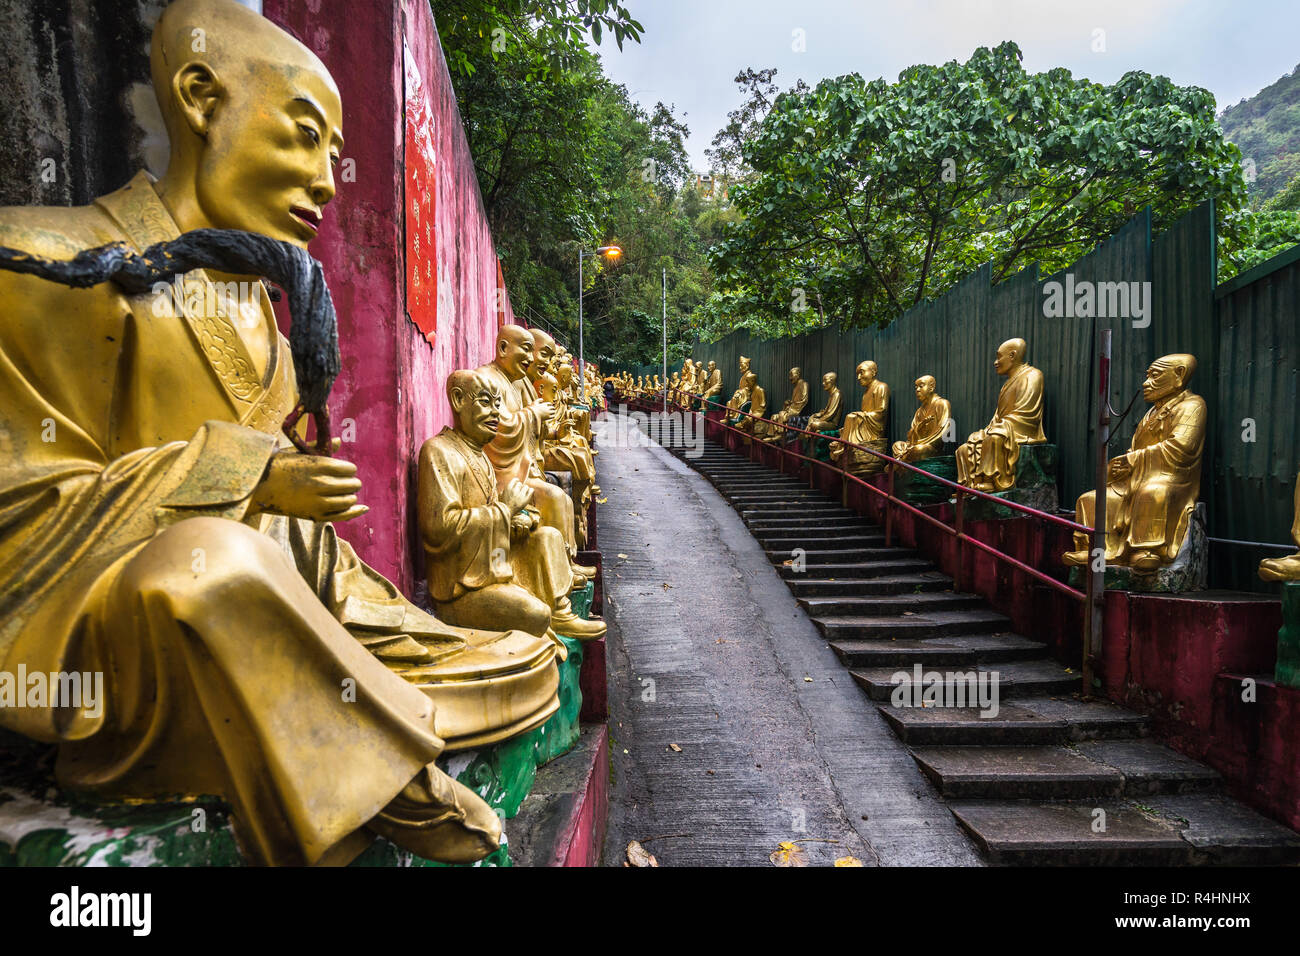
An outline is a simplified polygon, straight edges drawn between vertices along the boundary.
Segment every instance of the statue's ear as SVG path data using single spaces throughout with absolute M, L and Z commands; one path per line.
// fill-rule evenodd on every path
M 206 138 L 211 118 L 218 103 L 225 94 L 223 85 L 208 65 L 197 61 L 185 65 L 174 76 L 172 81 L 173 95 L 190 129 L 198 136 Z
M 454 414 L 458 414 L 464 407 L 466 396 L 466 392 L 464 388 L 454 385 L 449 390 L 449 402 Z

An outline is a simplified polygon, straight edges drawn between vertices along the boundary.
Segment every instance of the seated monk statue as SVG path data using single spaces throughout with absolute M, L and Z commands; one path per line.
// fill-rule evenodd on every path
M 595 568 L 576 564 L 577 545 L 573 502 L 564 490 L 546 479 L 542 465 L 541 440 L 546 423 L 554 413 L 554 406 L 540 400 L 532 401 L 531 387 L 525 380 L 528 369 L 536 359 L 534 338 L 528 329 L 515 325 L 505 325 L 499 330 L 495 360 L 479 369 L 503 393 L 505 404 L 499 420 L 497 434 L 485 449 L 494 469 L 498 491 L 502 493 L 512 478 L 522 481 L 534 491 L 533 505 L 541 515 L 543 523 L 561 532 L 564 538 L 573 574 L 587 581 L 595 576 Z
M 1258 575 L 1262 580 L 1272 582 L 1279 581 L 1300 580 L 1300 552 L 1281 557 L 1263 559 L 1258 566 Z M 1298 475 L 1294 495 L 1293 525 L 1291 531 L 1291 536 L 1294 543 L 1300 546 L 1300 475 Z
M 569 472 L 571 476 L 571 498 L 574 503 L 576 527 L 575 534 L 581 547 L 588 541 L 587 515 L 592 496 L 600 496 L 600 488 L 595 483 L 594 450 L 580 432 L 583 419 L 572 409 L 570 395 L 574 372 L 571 364 L 561 363 L 556 367 L 554 375 L 548 372 L 536 383 L 540 399 L 555 406 L 555 412 L 546 424 L 546 436 L 543 441 L 543 467 L 549 471 Z
M 495 436 L 505 400 L 498 384 L 478 372 L 459 370 L 448 376 L 446 390 L 456 423 L 424 443 L 418 460 L 418 513 L 430 596 L 441 619 L 469 628 L 514 627 L 542 638 L 554 633 L 582 640 L 595 639 L 606 633 L 603 621 L 582 619 L 573 612 L 569 598 L 574 582 L 561 534 L 541 524 L 540 515 L 527 507 L 535 493 L 519 479 L 512 479 L 499 494 L 492 467 L 482 448 Z
M 936 379 L 930 375 L 923 375 L 914 382 L 918 405 L 905 440 L 896 441 L 893 445 L 893 457 L 904 462 L 915 462 L 933 456 L 942 447 L 950 419 L 950 402 L 936 395 Z
M 741 388 L 737 390 L 728 406 L 734 413 L 727 422 L 741 431 L 752 434 L 757 419 L 749 416 L 763 416 L 766 406 L 764 390 L 758 385 L 756 373 L 748 370 L 741 379 Z M 746 411 L 749 415 L 739 414 Z
M 842 400 L 841 393 L 837 385 L 837 372 L 826 372 L 822 378 L 822 386 L 827 395 L 826 404 L 809 418 L 807 430 L 824 432 L 834 430 L 839 427 L 842 413 Z
M 735 413 L 745 410 L 744 406 L 750 402 L 750 386 L 748 375 L 743 375 L 740 380 L 738 388 L 733 393 L 726 406 L 727 412 L 725 421 L 733 426 L 743 417 Z
M 1106 564 L 1151 572 L 1175 560 L 1188 532 L 1198 498 L 1207 418 L 1206 402 L 1186 387 L 1196 367 L 1196 359 L 1190 354 L 1170 354 L 1152 362 L 1143 385 L 1144 400 L 1153 404 L 1136 428 L 1129 452 L 1109 461 L 1106 494 Z M 1086 565 L 1089 560 L 1089 536 L 1076 532 L 1074 536 L 1075 550 L 1062 555 L 1066 565 Z M 1077 522 L 1095 528 L 1095 490 L 1080 495 L 1076 507 Z
M 872 448 L 882 453 L 886 452 L 885 432 L 888 421 L 889 386 L 877 378 L 877 363 L 868 359 L 857 366 L 855 378 L 864 391 L 860 410 L 847 414 L 840 435 L 841 439 Z M 843 463 L 848 471 L 859 474 L 874 474 L 884 469 L 885 460 L 848 447 L 841 442 L 832 442 L 830 448 L 831 460 Z
M 703 380 L 699 388 L 699 393 L 703 403 L 719 401 L 723 388 L 722 376 L 714 361 L 709 361 Z M 709 407 L 706 403 L 703 407 Z
M 790 421 L 801 415 L 808 402 L 809 390 L 807 382 L 802 379 L 800 368 L 794 367 L 789 370 L 789 380 L 791 387 L 791 394 L 782 407 L 772 417 L 762 433 L 763 440 L 771 442 L 781 440 L 786 432 L 776 425 L 794 424 Z
M 1015 338 L 1005 342 L 998 348 L 995 363 L 996 372 L 1007 379 L 1001 389 L 994 417 L 985 428 L 971 434 L 955 453 L 959 484 L 985 492 L 1002 492 L 1014 487 L 1021 444 L 1042 444 L 1047 440 L 1042 429 L 1044 379 L 1041 371 L 1025 363 L 1027 345 L 1023 339 Z
M 54 775 L 59 785 L 101 799 L 143 803 L 216 795 L 229 803 L 238 844 L 252 864 L 346 864 L 380 834 L 420 856 L 450 862 L 478 860 L 499 846 L 500 821 L 486 803 L 433 765 L 445 745 L 480 746 L 536 727 L 558 708 L 555 645 L 524 632 L 474 631 L 448 626 L 415 607 L 337 536 L 332 523 L 364 515 L 353 463 L 294 451 L 280 427 L 298 401 L 293 362 L 259 278 L 193 271 L 185 279 L 193 295 L 174 296 L 168 287 L 130 296 L 111 281 L 79 289 L 0 270 L 0 429 L 5 450 L 0 459 L 0 672 L 103 672 L 105 701 L 99 713 L 54 706 L 0 708 L 0 728 L 59 746 Z M 138 252 L 191 230 L 214 227 L 255 232 L 305 249 L 335 191 L 333 167 L 342 149 L 342 107 L 335 81 L 310 49 L 235 0 L 178 0 L 164 8 L 153 32 L 149 65 L 171 148 L 165 176 L 156 182 L 146 172 L 85 208 L 0 208 L 0 244 L 53 260 L 116 241 Z M 249 290 L 247 303 L 228 301 L 234 281 Z

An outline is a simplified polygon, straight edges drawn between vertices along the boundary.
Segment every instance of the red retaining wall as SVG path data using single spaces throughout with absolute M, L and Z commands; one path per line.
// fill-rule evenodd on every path
M 337 528 L 365 560 L 409 594 L 423 588 L 422 556 L 415 530 L 415 456 L 421 444 L 451 420 L 442 385 L 450 371 L 490 361 L 499 321 L 514 322 L 507 295 L 498 296 L 498 260 L 429 4 L 424 0 L 374 0 L 359 7 L 347 0 L 264 0 L 264 15 L 292 32 L 323 59 L 339 86 L 344 108 L 344 160 L 354 162 L 355 181 L 340 181 L 349 165 L 345 162 L 336 174 L 338 190 L 310 251 L 323 262 L 339 315 L 343 367 L 330 402 L 337 435 L 349 419 L 355 423 L 355 440 L 339 453 L 357 464 L 369 513 Z M 436 241 L 429 265 L 437 278 L 437 332 L 431 344 L 407 316 L 404 133 L 404 39 L 429 99 L 436 177 Z

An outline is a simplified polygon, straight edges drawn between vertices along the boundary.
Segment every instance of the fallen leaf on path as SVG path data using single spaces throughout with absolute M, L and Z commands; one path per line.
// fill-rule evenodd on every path
M 628 864 L 634 867 L 658 867 L 659 865 L 655 857 L 646 850 L 639 841 L 633 840 L 627 846 L 626 853 Z
M 596 500 L 598 504 L 603 504 L 607 503 L 608 499 L 607 496 L 606 498 L 597 498 Z
M 620 559 L 627 559 L 628 555 L 624 553 L 618 553 L 617 556 Z
M 795 842 L 787 841 L 782 841 L 776 850 L 770 854 L 769 859 L 772 864 L 779 867 L 804 867 L 808 866 L 806 853 Z
M 678 753 L 682 752 L 682 748 L 678 745 L 674 743 L 669 744 L 669 749 L 673 751 Z
M 808 676 L 805 676 L 804 681 L 807 682 L 813 682 L 812 678 Z
M 835 859 L 834 867 L 864 867 L 864 864 L 857 858 L 850 856 Z

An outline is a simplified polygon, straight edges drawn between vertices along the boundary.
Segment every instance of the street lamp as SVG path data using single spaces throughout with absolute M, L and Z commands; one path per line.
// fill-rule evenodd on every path
M 579 253 L 579 363 L 578 378 L 580 382 L 584 381 L 585 371 L 583 336 L 583 269 L 584 261 L 587 256 L 597 257 L 602 256 L 608 261 L 617 260 L 622 254 L 622 250 L 619 246 L 611 244 L 600 247 L 593 253 L 580 248 Z

